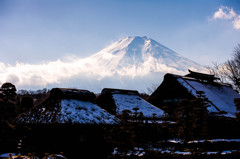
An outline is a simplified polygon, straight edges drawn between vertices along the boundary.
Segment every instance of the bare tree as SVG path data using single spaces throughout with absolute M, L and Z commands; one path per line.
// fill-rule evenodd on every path
M 234 48 L 233 55 L 232 59 L 225 62 L 226 63 L 220 64 L 214 63 L 212 67 L 207 67 L 207 68 L 209 71 L 209 73 L 213 74 L 221 79 L 222 82 L 226 82 L 232 84 L 235 89 L 239 91 L 240 91 L 240 44 L 238 44 L 237 47 Z
M 225 64 L 223 64 L 213 63 L 213 66 L 208 66 L 207 69 L 211 75 L 212 74 L 216 76 L 216 77 L 220 78 L 220 81 L 224 83 L 225 83 L 229 82 L 225 74 L 226 70 L 225 68 Z
M 227 77 L 238 91 L 240 91 L 240 44 L 238 44 L 234 49 L 233 59 L 232 60 L 228 60 L 226 63 L 226 69 L 227 69 L 225 74 L 226 74 Z
M 236 88 L 238 90 L 240 90 L 240 63 L 237 63 L 237 60 L 236 62 L 234 58 L 233 60 L 228 60 L 226 63 L 227 68 L 226 66 L 227 71 L 226 74 L 227 77 Z

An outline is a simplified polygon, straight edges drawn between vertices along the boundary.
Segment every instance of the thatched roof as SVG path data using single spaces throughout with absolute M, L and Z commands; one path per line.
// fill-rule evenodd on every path
M 219 80 L 221 79 L 214 76 L 216 75 L 202 73 L 196 72 L 189 70 L 188 69 L 189 73 L 190 74 L 185 75 L 185 77 L 191 77 L 196 79 L 203 80 L 210 82 L 213 82 L 215 80 Z
M 116 116 L 117 115 L 121 115 L 123 111 L 128 110 L 132 112 L 132 113 L 136 111 L 137 110 L 138 112 L 142 112 L 144 117 L 150 118 L 153 117 L 154 112 L 156 115 L 157 113 L 157 117 L 162 117 L 164 114 L 164 112 L 160 109 L 152 105 L 140 97 L 138 91 L 132 90 L 112 89 L 107 88 L 103 89 L 101 93 L 100 98 L 105 98 L 104 102 L 102 103 L 104 108 L 107 110 L 110 109 L 107 107 L 111 107 L 114 108 Z M 113 101 L 109 103 L 108 102 L 107 106 L 104 106 L 105 101 Z
M 93 102 L 95 95 L 87 90 L 69 89 L 59 88 L 55 88 L 50 91 L 50 95 L 48 99 L 47 99 L 41 104 L 33 108 L 28 112 L 23 114 L 17 119 L 16 123 L 27 124 L 83 124 L 118 124 L 120 123 L 119 119 L 118 119 L 106 111 L 95 104 Z
M 208 99 L 209 106 L 208 111 L 213 114 L 220 114 L 225 112 L 224 116 L 229 117 L 235 117 L 236 109 L 234 102 L 234 98 L 240 98 L 240 95 L 235 91 L 234 91 L 231 85 L 217 82 L 210 82 L 202 81 L 202 79 L 196 78 L 191 77 L 187 76 L 182 76 L 171 74 L 166 74 L 162 83 L 150 97 L 149 101 L 154 104 L 160 106 L 158 103 L 164 104 L 169 101 L 173 102 L 175 101 L 179 101 L 182 99 L 189 99 L 198 98 L 200 91 L 204 97 Z M 203 76 L 214 79 L 216 77 L 210 76 Z M 197 74 L 198 75 L 202 75 L 201 73 Z
M 138 91 L 134 90 L 128 90 L 120 89 L 108 88 L 104 88 L 101 93 L 102 95 L 115 94 L 122 94 L 135 95 L 139 95 Z
M 60 99 L 74 99 L 86 101 L 93 101 L 96 96 L 95 95 L 95 94 L 87 90 L 78 89 L 64 88 L 53 88 L 50 92 L 50 96 L 51 98 Z

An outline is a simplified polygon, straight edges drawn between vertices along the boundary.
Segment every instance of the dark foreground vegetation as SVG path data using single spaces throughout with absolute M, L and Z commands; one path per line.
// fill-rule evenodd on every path
M 179 103 L 177 108 L 170 118 L 167 114 L 164 118 L 158 119 L 154 116 L 150 119 L 143 118 L 138 110 L 134 108 L 133 113 L 125 110 L 120 118 L 122 123 L 118 125 L 83 125 L 67 123 L 61 124 L 44 124 L 30 125 L 16 124 L 17 117 L 22 113 L 26 112 L 44 99 L 49 96 L 49 92 L 45 89 L 37 93 L 24 91 L 26 93 L 17 94 L 15 86 L 10 83 L 4 83 L 1 88 L 0 108 L 1 108 L 0 154 L 11 152 L 18 154 L 28 155 L 33 153 L 40 158 L 44 158 L 46 153 L 53 154 L 62 154 L 68 158 L 79 158 L 83 156 L 87 156 L 87 158 L 138 158 L 142 159 L 149 158 L 203 158 L 240 158 L 240 124 L 238 119 L 228 119 L 221 117 L 212 117 L 207 114 L 207 106 L 204 98 L 200 98 L 193 100 L 184 100 Z M 213 139 L 227 139 L 225 140 L 211 140 Z
M 152 118 L 144 118 L 138 110 L 133 108 L 132 112 L 128 111 L 124 111 L 120 117 L 121 123 L 116 125 L 80 124 L 65 123 L 63 124 L 17 124 L 16 120 L 18 116 L 27 111 L 49 96 L 49 92 L 45 89 L 36 93 L 31 93 L 27 92 L 17 95 L 15 86 L 10 83 L 4 83 L 1 88 L 0 109 L 1 107 L 0 138 L 0 154 L 11 152 L 18 154 L 29 155 L 29 153 L 34 154 L 40 158 L 46 157 L 46 153 L 53 154 L 62 154 L 67 158 L 79 158 L 83 156 L 87 156 L 87 158 L 143 158 L 181 158 L 215 158 L 219 159 L 224 158 L 240 158 L 240 123 L 238 119 L 231 119 L 219 116 L 218 117 L 208 116 L 207 109 L 206 99 L 200 96 L 194 100 L 183 100 L 178 104 L 178 108 L 169 116 L 158 118 L 153 114 Z
M 183 121 L 183 119 L 178 119 L 174 122 L 169 122 L 168 117 L 160 121 L 156 119 L 147 122 L 143 120 L 136 114 L 124 114 L 121 118 L 123 124 L 119 125 L 74 125 L 70 124 L 58 125 L 16 125 L 10 122 L 1 122 L 1 150 L 0 154 L 8 152 L 20 153 L 26 155 L 34 152 L 40 158 L 44 158 L 46 152 L 50 154 L 62 154 L 67 158 L 81 158 L 85 156 L 88 158 L 119 158 L 133 159 L 137 158 L 141 159 L 164 158 L 168 159 L 175 158 L 185 159 L 192 158 L 209 158 L 213 159 L 230 158 L 240 158 L 240 136 L 239 123 L 237 120 L 229 121 L 233 124 L 229 127 L 229 122 L 224 119 L 220 119 L 208 118 L 205 124 L 207 123 L 207 127 L 203 129 L 201 124 L 195 126 L 197 117 L 191 121 Z M 211 140 L 216 138 L 220 140 Z
M 141 159 L 150 158 L 180 158 L 184 159 L 191 158 L 214 158 L 218 159 L 223 158 L 240 158 L 240 151 L 239 128 L 238 133 L 231 137 L 231 130 L 215 126 L 216 129 L 210 130 L 212 135 L 208 135 L 204 138 L 199 136 L 188 138 L 180 137 L 179 125 L 175 123 L 170 123 L 166 122 L 161 124 L 157 123 L 138 123 L 128 122 L 122 125 L 114 126 L 72 125 L 67 124 L 63 125 L 50 125 L 26 126 L 18 125 L 18 126 L 7 123 L 5 125 L 1 125 L 1 147 L 0 154 L 11 152 L 18 154 L 28 155 L 29 153 L 33 153 L 40 158 L 43 158 L 47 153 L 52 154 L 61 154 L 68 158 L 81 158 L 85 156 L 88 158 L 137 158 Z

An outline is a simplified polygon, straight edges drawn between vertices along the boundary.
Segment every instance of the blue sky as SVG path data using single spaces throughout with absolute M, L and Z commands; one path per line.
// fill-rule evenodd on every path
M 145 35 L 152 38 L 180 54 L 197 62 L 204 65 L 209 65 L 213 62 L 222 62 L 231 57 L 232 50 L 240 41 L 240 29 L 234 29 L 231 20 L 218 19 L 214 20 L 212 18 L 213 14 L 222 6 L 226 6 L 233 9 L 238 14 L 240 14 L 240 1 L 236 0 L 198 0 L 194 1 L 182 0 L 161 1 L 155 0 L 101 0 L 77 1 L 57 0 L 21 0 L 17 1 L 5 0 L 0 0 L 0 51 L 1 61 L 5 63 L 15 64 L 16 61 L 20 62 L 35 63 L 48 60 L 55 60 L 73 54 L 81 57 L 85 57 L 94 53 L 100 50 L 112 42 L 126 36 L 140 35 L 141 36 Z
M 5 69 L 11 67 L 17 68 L 16 62 L 25 64 L 38 65 L 75 55 L 81 58 L 94 54 L 113 42 L 118 40 L 126 36 L 148 36 L 178 53 L 200 64 L 208 66 L 214 62 L 221 63 L 231 58 L 234 49 L 240 41 L 240 1 L 238 0 L 160 0 L 89 0 L 85 1 L 77 0 L 20 0 L 16 1 L 10 0 L 0 0 L 0 71 L 0 75 L 3 75 Z

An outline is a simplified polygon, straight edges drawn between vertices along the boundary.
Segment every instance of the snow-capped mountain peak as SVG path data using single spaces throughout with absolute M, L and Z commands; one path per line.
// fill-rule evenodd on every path
M 2 74 L 1 78 L 3 83 L 3 81 L 15 83 L 18 87 L 27 88 L 32 87 L 36 88 L 43 87 L 71 87 L 91 90 L 95 92 L 100 92 L 104 87 L 108 87 L 123 89 L 130 89 L 139 90 L 140 92 L 153 84 L 160 84 L 165 73 L 171 73 L 181 75 L 186 74 L 188 69 L 202 71 L 204 67 L 184 57 L 149 37 L 132 36 L 130 37 L 126 37 L 119 40 L 98 52 L 86 58 L 80 58 L 76 56 L 72 56 L 65 60 L 58 59 L 60 60 L 46 62 L 36 65 L 19 63 L 15 66 L 8 66 L 0 62 L 0 70 L 2 70 Z
M 155 72 L 174 73 L 182 74 L 189 69 L 195 70 L 203 67 L 196 63 L 178 54 L 172 50 L 152 39 L 145 36 L 144 37 L 136 36 L 132 36 L 130 37 L 126 37 L 110 45 L 104 49 L 95 54 L 90 57 L 92 61 L 95 61 L 97 65 L 99 65 L 102 67 L 106 66 L 106 69 L 111 69 L 115 73 L 123 75 L 129 75 L 133 76 L 140 75 L 140 76 L 145 75 L 151 72 Z

